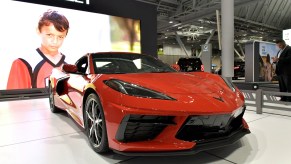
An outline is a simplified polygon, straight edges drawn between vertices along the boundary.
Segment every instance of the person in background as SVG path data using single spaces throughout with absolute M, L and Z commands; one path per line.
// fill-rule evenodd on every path
M 63 43 L 68 33 L 69 27 L 69 22 L 65 16 L 53 10 L 45 11 L 39 20 L 37 30 L 38 35 L 41 41 L 40 47 L 36 49 L 34 56 L 32 56 L 26 59 L 22 58 L 19 58 L 13 61 L 10 71 L 7 84 L 7 89 L 20 89 L 41 88 L 45 88 L 45 79 L 49 77 L 53 68 L 62 66 L 63 63 L 65 63 L 65 56 L 59 50 Z
M 279 49 L 280 49 L 277 54 L 277 56 L 272 58 L 274 60 L 272 61 L 276 63 L 276 71 L 275 71 L 278 77 L 279 86 L 280 92 L 291 92 L 291 47 L 286 44 L 284 40 L 280 39 L 276 41 L 276 44 Z M 281 96 L 281 100 L 279 101 L 291 101 L 291 98 L 288 96 Z
M 272 72 L 273 74 L 273 69 L 272 65 L 270 61 L 270 56 L 271 55 L 267 54 L 266 59 L 266 61 L 264 65 L 264 73 L 265 81 L 270 81 L 268 82 L 272 81 L 272 76 L 273 78 Z

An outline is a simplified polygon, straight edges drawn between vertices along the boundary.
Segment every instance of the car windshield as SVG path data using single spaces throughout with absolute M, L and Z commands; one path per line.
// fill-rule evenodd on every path
M 148 55 L 136 54 L 129 54 L 123 53 L 119 54 L 109 53 L 105 53 L 103 54 L 93 54 L 93 60 L 95 73 L 102 74 L 113 74 L 134 73 L 155 73 L 172 72 L 176 72 L 176 70 L 175 70 L 168 65 L 157 59 L 153 57 Z

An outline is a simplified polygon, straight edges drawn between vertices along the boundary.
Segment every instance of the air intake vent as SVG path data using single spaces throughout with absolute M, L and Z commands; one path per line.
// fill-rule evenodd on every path
M 198 143 L 202 143 L 210 141 L 225 137 L 238 130 L 242 127 L 242 121 L 243 113 L 242 113 L 237 117 L 235 118 L 229 114 L 218 115 L 196 116 L 190 116 L 186 121 L 178 132 L 176 136 L 177 139 L 179 139 L 187 141 L 194 141 Z
M 119 127 L 116 137 L 117 140 L 121 142 L 125 142 L 142 141 L 151 140 L 161 133 L 163 129 L 169 125 L 176 125 L 173 121 L 174 116 L 163 116 L 143 115 L 129 115 L 125 117 L 124 118 Z

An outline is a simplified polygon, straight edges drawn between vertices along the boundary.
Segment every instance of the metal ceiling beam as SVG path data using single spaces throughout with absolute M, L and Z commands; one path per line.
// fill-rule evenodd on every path
M 281 16 L 280 17 L 278 24 L 279 26 L 284 27 L 285 27 L 286 23 L 285 20 L 288 19 L 288 15 L 291 13 L 289 13 L 291 4 L 290 1 L 286 1 L 286 3 L 285 7 L 286 5 L 285 9 L 283 9 L 281 15 L 282 15 L 282 13 L 284 13 L 283 16 Z
M 187 53 L 187 50 L 183 42 L 182 42 L 180 37 L 177 33 L 176 31 L 175 36 L 176 40 L 181 48 L 182 48 L 188 58 L 189 57 L 191 56 Z
M 267 39 L 271 40 L 269 39 L 276 37 L 280 37 L 281 30 L 287 28 L 291 26 L 291 19 L 289 19 L 289 15 L 291 15 L 291 1 L 289 0 L 234 0 L 235 12 L 235 29 L 238 29 L 237 33 L 240 38 L 246 36 L 241 34 L 247 34 L 247 36 L 263 36 L 264 38 L 268 35 Z M 158 24 L 158 28 L 157 26 L 158 33 L 163 33 L 168 30 L 173 32 L 178 30 L 178 27 L 185 25 L 196 25 L 201 26 L 208 27 L 212 29 L 216 28 L 217 24 L 215 23 L 210 23 L 202 22 L 198 19 L 209 20 L 214 20 L 214 22 L 216 10 L 221 10 L 221 0 L 135 0 L 145 3 L 151 4 L 156 6 L 159 15 L 157 16 Z M 171 18 L 177 21 L 177 23 L 171 24 L 167 21 Z M 172 38 L 175 39 L 175 34 L 172 34 Z M 180 36 L 183 42 L 185 38 Z M 203 42 L 208 38 L 202 38 Z M 202 35 L 198 38 L 201 39 Z M 185 44 L 187 44 L 185 40 Z
M 251 20 L 256 21 L 257 20 L 260 13 L 260 10 L 261 12 L 264 7 L 263 3 L 264 5 L 264 1 L 259 1 L 261 2 L 257 2 L 257 6 L 254 10 L 252 16 L 248 19 Z
M 193 11 L 197 10 L 201 10 L 205 7 L 208 7 L 216 3 L 213 2 L 211 1 L 208 2 L 200 5 L 197 5 L 196 7 L 189 10 L 187 10 L 183 12 L 176 14 L 170 17 L 173 17 L 171 18 L 181 17 L 194 14 L 197 13 Z
M 270 5 L 269 5 L 265 15 L 264 16 L 262 23 L 265 23 L 265 25 L 268 21 L 272 13 L 277 5 L 277 1 L 271 1 Z M 271 9 L 270 7 L 271 5 Z
M 250 12 L 251 8 L 250 10 L 251 6 L 245 6 L 246 10 L 245 16 L 246 20 L 248 18 L 250 14 Z
M 192 0 L 192 7 L 193 9 L 196 8 L 196 3 L 197 1 L 196 0 Z
M 242 61 L 245 61 L 244 57 L 234 48 L 234 50 L 235 52 Z
M 278 5 L 277 9 L 275 11 L 274 9 L 271 16 L 270 14 L 270 17 L 268 21 L 267 20 L 267 24 L 274 24 L 275 21 L 276 23 L 275 19 L 277 15 L 281 15 L 278 13 L 280 13 L 282 8 L 283 10 L 285 6 L 284 5 L 284 1 L 282 0 L 279 1 L 281 2 L 277 1 L 277 5 L 278 3 L 277 7 Z
M 289 6 L 287 5 L 288 3 L 288 1 L 283 1 L 282 5 L 280 6 L 282 6 L 280 11 L 278 11 L 276 16 L 274 16 L 274 24 L 279 24 L 280 21 L 281 23 L 281 19 L 282 19 L 284 15 L 282 14 L 284 13 L 288 10 L 285 9 L 289 9 Z
M 160 10 L 161 8 L 160 7 L 165 7 L 163 8 L 162 9 L 166 9 L 173 11 L 175 11 L 176 7 L 171 6 L 163 4 L 160 4 L 156 2 L 152 2 L 147 0 L 135 0 L 137 1 L 149 4 L 157 6 L 159 6 L 159 8 Z M 159 2 L 161 2 L 160 0 Z
M 262 7 L 259 11 L 259 12 L 256 17 L 256 18 L 251 20 L 258 22 L 262 22 L 263 16 L 264 15 L 266 10 L 267 10 L 268 6 L 267 2 L 268 4 L 268 1 L 264 1 L 266 2 L 263 2 Z
M 209 44 L 209 43 L 215 32 L 214 28 L 213 30 L 212 28 L 210 35 L 205 43 L 205 44 Z
M 258 10 L 259 2 L 257 2 L 255 6 L 251 12 L 251 14 L 249 14 L 246 18 L 246 19 L 250 19 L 254 17 L 255 12 Z M 249 8 L 252 6 L 248 6 Z
M 204 9 L 200 8 L 202 5 L 199 5 L 200 11 L 196 12 L 191 12 L 189 15 L 189 11 L 188 11 L 181 13 L 178 15 L 171 16 L 171 18 L 173 18 L 177 17 L 176 19 L 180 21 L 183 24 L 187 24 L 192 22 L 195 20 L 206 17 L 213 16 L 215 15 L 216 11 L 216 10 L 220 10 L 221 6 L 221 4 L 219 3 L 210 3 L 215 1 L 213 1 L 203 4 L 204 7 L 205 6 L 212 4 L 212 7 L 209 7 Z M 238 6 L 254 3 L 262 0 L 242 0 L 238 1 L 234 1 L 235 7 L 240 7 Z M 167 24 L 157 28 L 159 29 L 157 30 L 161 31 L 174 27 Z M 183 16 L 180 16 L 184 14 L 188 14 Z M 215 2 L 217 2 L 216 0 Z
M 165 2 L 176 5 L 180 5 L 179 4 L 176 0 L 160 0 L 164 2 Z
M 234 3 L 235 7 L 238 7 L 248 5 L 259 2 L 260 1 L 264 1 L 262 0 L 236 0 Z
M 251 20 L 243 19 L 245 18 L 236 17 L 235 15 L 234 19 L 237 20 L 238 20 L 249 23 L 256 25 L 263 26 L 261 27 L 266 27 L 273 30 L 278 31 L 284 30 L 282 28 L 269 25 L 262 23 L 256 22 Z
M 267 0 L 264 5 L 266 5 L 264 7 L 264 11 L 260 14 L 262 14 L 261 17 L 262 15 L 262 19 L 258 21 L 260 22 L 264 22 L 266 16 L 268 12 L 269 7 L 272 2 L 272 0 Z

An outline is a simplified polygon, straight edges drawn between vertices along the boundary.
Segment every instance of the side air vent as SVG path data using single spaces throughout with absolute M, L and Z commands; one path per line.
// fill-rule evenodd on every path
M 125 116 L 120 125 L 116 135 L 116 139 L 121 142 L 127 142 L 142 141 L 151 140 L 153 139 L 163 131 L 163 129 L 170 125 L 176 125 L 173 121 L 174 116 L 163 116 L 143 115 L 129 115 Z

